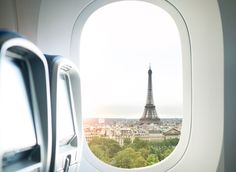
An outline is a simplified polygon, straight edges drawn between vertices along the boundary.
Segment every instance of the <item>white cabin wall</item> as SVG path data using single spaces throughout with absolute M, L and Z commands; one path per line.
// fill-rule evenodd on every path
M 15 0 L 0 0 L 0 28 L 3 29 L 8 29 L 14 31 L 18 31 L 17 27 L 18 29 L 17 22 L 18 24 L 17 17 L 16 4 Z
M 38 20 L 41 2 L 41 0 L 16 0 L 17 11 L 18 21 L 18 32 L 23 35 L 27 37 L 27 39 L 28 39 L 37 45 L 37 36 Z
M 17 32 L 24 36 L 29 40 L 36 44 L 44 53 L 61 55 L 65 57 L 70 58 L 70 45 L 71 35 L 74 23 L 80 12 L 85 5 L 86 4 L 90 3 L 91 0 L 69 0 L 65 1 L 51 0 L 0 0 L 0 29 L 6 29 Z M 74 58 L 71 60 L 78 64 L 78 59 Z
M 70 46 L 71 36 L 74 24 L 79 14 L 85 5 L 90 3 L 92 0 L 69 0 L 65 1 L 51 0 L 42 0 L 39 18 L 38 33 L 38 46 L 44 53 L 61 55 L 65 57 L 70 59 L 78 65 L 79 58 L 74 57 L 70 57 Z
M 0 27 L 1 29 L 5 29 L 19 33 L 34 43 L 37 44 L 37 36 L 38 18 L 41 1 L 42 0 L 19 0 L 21 1 L 15 0 L 0 0 Z
M 189 145 L 185 154 L 178 164 L 170 170 L 174 172 L 179 171 L 190 171 L 194 172 L 205 171 L 213 172 L 217 171 L 218 163 L 220 159 L 221 155 L 223 139 L 223 127 L 224 99 L 223 88 L 224 82 L 223 67 L 223 39 L 220 14 L 218 8 L 218 4 L 216 0 L 199 1 L 193 0 L 188 0 L 186 1 L 171 1 L 177 8 L 180 11 L 184 18 L 189 31 L 192 51 L 192 127 Z

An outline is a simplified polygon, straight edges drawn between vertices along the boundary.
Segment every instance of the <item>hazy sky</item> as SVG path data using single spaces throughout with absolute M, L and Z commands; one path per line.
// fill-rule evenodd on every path
M 141 118 L 146 101 L 148 74 L 147 72 L 150 64 L 153 72 L 153 84 L 154 100 L 157 112 L 160 117 L 173 116 L 182 116 L 182 68 L 181 45 L 178 30 L 174 21 L 168 13 L 156 6 L 145 2 L 135 1 L 120 2 L 112 3 L 99 9 L 92 14 L 87 21 L 83 29 L 81 39 L 80 69 L 82 86 L 82 110 L 84 117 L 90 117 L 94 116 L 101 117 L 112 117 Z

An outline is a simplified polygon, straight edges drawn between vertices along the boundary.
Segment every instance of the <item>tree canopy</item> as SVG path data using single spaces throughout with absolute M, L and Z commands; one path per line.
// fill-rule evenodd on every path
M 135 168 L 142 167 L 155 164 L 169 156 L 174 149 L 178 143 L 179 139 L 178 138 L 168 139 L 160 141 L 151 141 L 143 140 L 139 138 L 135 138 L 132 143 L 131 138 L 125 138 L 123 146 L 119 145 L 119 143 L 112 139 L 97 137 L 93 137 L 91 141 L 89 142 L 89 146 L 92 152 L 101 160 L 111 165 L 122 168 Z

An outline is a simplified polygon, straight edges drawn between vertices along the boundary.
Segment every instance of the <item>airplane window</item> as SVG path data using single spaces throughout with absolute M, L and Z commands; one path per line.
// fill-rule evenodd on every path
M 1 115 L 4 115 L 4 120 L 1 120 L 0 125 L 2 133 L 4 139 L 1 140 L 1 147 L 4 152 L 14 151 L 31 147 L 36 145 L 36 137 L 33 119 L 33 115 L 29 98 L 30 91 L 28 89 L 26 85 L 27 82 L 25 73 L 23 73 L 23 70 L 27 70 L 26 65 L 23 61 L 19 60 L 12 60 L 8 58 L 3 58 L 2 63 L 1 87 L 2 91 L 1 93 L 3 98 L 2 106 Z
M 80 43 L 80 65 L 82 101 L 82 110 L 85 136 L 89 147 L 96 157 L 110 165 L 122 168 L 135 168 L 153 165 L 169 156 L 178 144 L 181 133 L 183 112 L 183 73 L 181 43 L 179 32 L 174 20 L 167 12 L 155 5 L 146 2 L 136 1 L 124 1 L 111 3 L 102 7 L 97 10 L 89 17 L 84 26 L 82 31 Z
M 58 80 L 58 88 L 57 93 L 58 91 L 57 105 L 58 123 L 58 138 L 60 145 L 62 145 L 66 144 L 71 140 L 74 135 L 74 129 L 72 115 L 71 101 L 70 100 L 69 88 L 68 77 L 62 70 Z

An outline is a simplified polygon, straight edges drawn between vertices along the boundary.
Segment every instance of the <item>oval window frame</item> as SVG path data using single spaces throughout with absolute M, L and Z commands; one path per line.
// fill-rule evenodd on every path
M 178 144 L 170 155 L 163 160 L 153 165 L 139 168 L 128 169 L 130 171 L 137 171 L 137 170 L 146 172 L 155 170 L 166 171 L 172 168 L 181 160 L 185 153 L 189 144 L 191 134 L 192 122 L 192 65 L 191 44 L 190 37 L 187 25 L 182 15 L 178 9 L 169 1 L 157 0 L 142 0 L 143 2 L 147 2 L 156 5 L 166 11 L 174 20 L 177 26 L 180 35 L 181 43 L 182 58 L 183 78 L 183 119 L 180 139 Z M 95 0 L 90 3 L 86 4 L 79 14 L 74 24 L 72 32 L 70 53 L 71 57 L 77 57 L 76 61 L 79 61 L 80 57 L 80 40 L 83 27 L 90 15 L 98 9 L 104 6 L 114 2 L 118 2 L 121 0 Z M 105 163 L 100 160 L 93 154 L 88 145 L 86 140 L 83 144 L 83 154 L 86 161 L 99 171 L 109 171 L 120 172 L 126 170 L 126 169 L 115 167 Z

